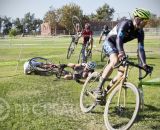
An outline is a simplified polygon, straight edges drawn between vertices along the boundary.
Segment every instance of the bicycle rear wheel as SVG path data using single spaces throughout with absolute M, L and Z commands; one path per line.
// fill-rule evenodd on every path
M 86 80 L 84 85 L 83 86 L 82 91 L 81 89 L 80 100 L 80 105 L 81 111 L 86 113 L 89 112 L 94 109 L 94 108 L 97 104 L 96 102 L 96 98 L 94 94 L 95 89 L 97 88 L 100 75 L 98 72 L 93 72 Z
M 103 47 L 102 46 L 101 55 L 101 62 L 103 62 L 106 56 L 105 52 Z
M 47 65 L 52 64 L 54 64 L 52 62 L 45 58 L 41 57 L 35 57 L 29 60 L 29 64 L 31 68 L 33 71 L 42 72 L 48 72 L 52 70 L 53 69 L 49 67 L 47 68 L 43 67 L 40 65 L 49 64 Z M 36 64 L 38 65 L 35 65 Z
M 82 63 L 83 62 L 82 57 L 82 49 L 81 49 L 78 59 L 78 63 Z
M 92 50 L 90 49 L 88 49 L 87 52 L 86 62 L 93 60 L 92 59 Z
M 138 90 L 133 84 L 127 82 L 123 85 L 122 89 L 121 87 L 117 87 L 113 90 L 109 96 L 109 97 L 106 104 L 104 114 L 104 120 L 106 128 L 110 130 L 127 130 L 131 127 L 135 120 L 138 112 L 139 111 L 140 101 L 139 91 Z M 118 101 L 118 96 L 119 98 L 119 104 Z M 119 96 L 120 94 L 120 98 Z
M 71 41 L 71 42 L 68 48 L 67 55 L 67 59 L 70 59 L 71 56 L 74 51 L 75 47 L 75 42 Z

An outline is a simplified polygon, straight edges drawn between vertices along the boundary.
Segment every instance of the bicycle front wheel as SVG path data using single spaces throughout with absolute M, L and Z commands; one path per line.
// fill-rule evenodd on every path
M 71 42 L 68 49 L 67 54 L 67 59 L 71 59 L 70 58 L 75 48 L 75 42 L 71 41 Z
M 91 111 L 97 104 L 96 102 L 96 98 L 94 94 L 95 89 L 97 88 L 100 75 L 98 72 L 93 72 L 86 80 L 84 85 L 83 86 L 80 97 L 80 105 L 81 111 L 86 113 Z
M 132 84 L 127 82 L 121 87 L 117 87 L 113 90 L 109 96 L 109 97 L 106 104 L 104 114 L 104 119 L 105 125 L 108 130 L 127 130 L 131 127 L 135 120 L 138 112 L 139 110 L 140 102 L 140 98 L 138 89 Z

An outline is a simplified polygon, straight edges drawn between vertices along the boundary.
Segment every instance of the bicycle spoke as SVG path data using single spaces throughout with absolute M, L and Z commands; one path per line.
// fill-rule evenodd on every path
M 81 110 L 84 112 L 88 112 L 92 110 L 96 105 L 96 97 L 94 92 L 97 87 L 98 83 L 99 75 L 98 77 L 97 72 L 94 72 L 87 80 L 83 87 L 80 98 L 80 102 Z
M 67 53 L 67 58 L 68 60 L 71 56 L 75 48 L 75 43 L 72 41 L 69 46 Z

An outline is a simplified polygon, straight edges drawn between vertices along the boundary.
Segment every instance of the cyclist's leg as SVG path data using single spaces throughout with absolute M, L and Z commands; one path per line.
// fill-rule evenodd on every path
M 119 78 L 123 76 L 124 71 L 124 67 L 122 66 L 120 66 L 118 70 L 117 75 L 112 79 L 107 87 L 107 88 L 104 89 L 107 91 L 111 88 L 111 87 Z
M 82 62 L 84 62 L 85 64 L 86 60 L 86 56 L 85 52 L 86 54 L 85 50 L 86 46 L 83 42 L 82 49 Z
M 104 49 L 107 55 L 109 55 L 109 59 L 110 61 L 108 65 L 107 65 L 103 71 L 102 76 L 100 78 L 99 84 L 97 88 L 98 91 L 101 91 L 103 85 L 105 81 L 111 74 L 113 70 L 115 65 L 117 64 L 118 60 L 117 50 L 112 44 L 112 43 L 107 42 L 109 41 L 105 41 L 104 44 Z
M 73 79 L 73 75 L 72 74 L 68 74 L 63 77 L 63 78 L 67 80 L 69 80 Z

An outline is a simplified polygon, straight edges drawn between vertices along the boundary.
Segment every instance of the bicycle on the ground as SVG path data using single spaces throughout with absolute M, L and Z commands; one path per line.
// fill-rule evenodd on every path
M 31 68 L 31 71 L 35 73 L 36 74 L 48 76 L 50 75 L 54 75 L 58 78 L 62 78 L 60 77 L 65 75 L 66 74 L 70 73 L 71 72 L 64 70 L 65 69 L 61 67 L 61 64 L 57 65 L 58 64 L 55 64 L 48 59 L 41 57 L 35 57 L 29 60 L 29 64 Z M 41 63 L 39 64 L 41 65 L 35 66 L 35 62 L 37 63 Z
M 90 44 L 91 41 L 89 41 L 85 44 L 87 45 L 82 45 L 82 47 L 80 51 L 80 53 L 78 59 L 78 63 L 84 63 L 85 62 L 86 64 L 87 61 L 91 61 L 92 57 L 92 51 L 90 47 L 91 46 L 91 42 Z
M 96 87 L 97 89 L 99 79 L 103 71 L 101 73 L 95 72 L 90 75 L 85 82 L 82 89 L 80 96 L 80 107 L 82 111 L 86 113 L 89 112 L 94 109 L 96 105 L 105 105 L 104 115 L 104 119 L 105 125 L 108 130 L 127 130 L 131 127 L 135 120 L 140 107 L 141 101 L 141 96 L 139 92 L 139 90 L 136 86 L 129 82 L 127 82 L 128 73 L 130 65 L 131 67 L 136 67 L 145 71 L 146 72 L 144 76 L 143 77 L 139 77 L 139 79 L 144 79 L 147 75 L 152 73 L 153 69 L 153 67 L 150 68 L 150 71 L 146 71 L 144 68 L 137 64 L 128 60 L 128 58 L 126 58 L 117 66 L 118 68 L 121 64 L 124 68 L 124 73 L 111 87 L 107 92 L 106 94 L 102 94 L 101 102 L 97 102 L 95 92 L 94 94 Z M 104 85 L 102 89 L 102 93 L 104 93 Z M 106 100 L 107 97 L 107 102 Z

